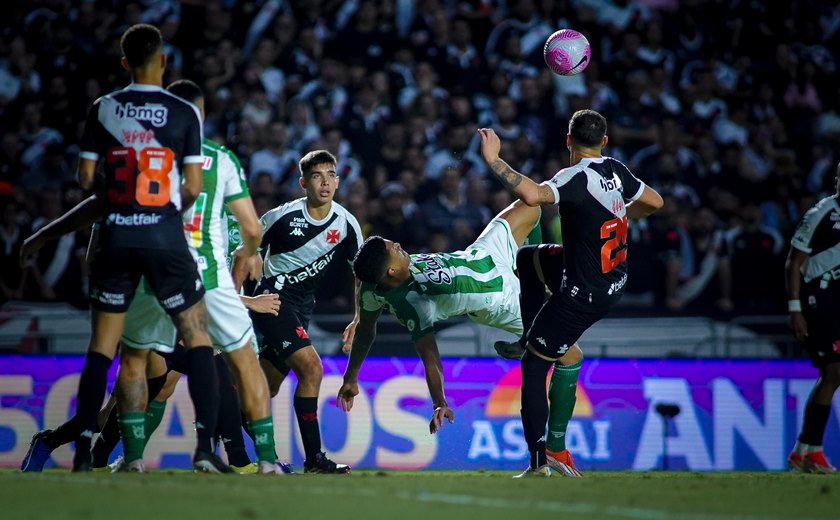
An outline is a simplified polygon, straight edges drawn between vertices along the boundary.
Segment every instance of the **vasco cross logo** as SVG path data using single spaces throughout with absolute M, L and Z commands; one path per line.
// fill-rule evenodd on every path
M 331 244 L 336 244 L 340 239 L 340 233 L 338 230 L 332 229 L 327 232 L 326 239 L 326 241 Z

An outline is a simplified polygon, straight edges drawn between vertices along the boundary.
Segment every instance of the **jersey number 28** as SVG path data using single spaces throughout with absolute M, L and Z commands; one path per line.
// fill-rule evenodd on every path
M 107 163 L 109 167 L 113 168 L 114 180 L 113 186 L 108 190 L 108 199 L 112 204 L 121 205 L 129 205 L 136 201 L 140 206 L 159 207 L 166 205 L 170 200 L 170 182 L 169 174 L 173 166 L 174 154 L 171 149 L 159 147 L 148 147 L 136 152 L 134 148 L 124 147 L 118 147 L 108 150 Z
M 620 264 L 627 260 L 627 237 L 628 231 L 627 216 L 606 221 L 600 229 L 600 237 L 603 239 L 608 239 L 603 245 L 601 249 L 601 257 L 602 273 L 608 273 Z

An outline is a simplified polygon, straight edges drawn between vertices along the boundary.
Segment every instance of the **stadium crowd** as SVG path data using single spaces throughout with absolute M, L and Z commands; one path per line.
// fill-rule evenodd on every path
M 836 72 L 840 46 L 840 8 L 827 0 L 780 2 L 678 0 L 204 0 L 25 0 L 5 6 L 0 43 L 0 233 L 0 300 L 63 301 L 86 305 L 85 235 L 69 236 L 45 248 L 34 262 L 21 270 L 17 251 L 24 238 L 74 205 L 84 196 L 74 179 L 78 145 L 87 109 L 97 97 L 127 83 L 128 76 L 119 66 L 119 37 L 129 25 L 146 21 L 161 28 L 170 60 L 164 84 L 183 77 L 200 83 L 207 95 L 206 135 L 235 151 L 246 169 L 258 214 L 301 195 L 296 161 L 309 150 L 325 147 L 338 157 L 341 183 L 337 199 L 357 217 L 366 236 L 375 233 L 394 239 L 411 251 L 451 251 L 469 244 L 492 216 L 512 201 L 509 195 L 488 173 L 478 151 L 477 127 L 493 127 L 503 140 L 503 154 L 513 167 L 541 182 L 569 164 L 565 141 L 568 116 L 587 106 L 604 114 L 609 121 L 607 154 L 625 162 L 637 176 L 664 195 L 666 206 L 656 215 L 631 227 L 627 306 L 677 314 L 721 315 L 785 312 L 783 264 L 787 241 L 803 212 L 834 189 L 834 169 L 840 158 L 840 83 Z M 542 62 L 542 44 L 553 31 L 573 27 L 589 37 L 593 59 L 583 74 L 566 78 L 552 75 Z M 322 297 L 337 310 L 350 310 L 349 294 L 328 284 Z M 544 207 L 542 221 L 546 236 L 561 243 L 556 213 Z

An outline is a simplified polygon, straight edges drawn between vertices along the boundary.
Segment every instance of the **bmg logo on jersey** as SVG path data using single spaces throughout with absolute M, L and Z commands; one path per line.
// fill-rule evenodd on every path
M 118 103 L 115 107 L 115 114 L 118 119 L 134 119 L 138 121 L 147 121 L 156 127 L 161 127 L 166 124 L 168 117 L 168 108 L 160 104 L 147 103 L 141 106 L 136 106 L 129 102 L 124 105 Z

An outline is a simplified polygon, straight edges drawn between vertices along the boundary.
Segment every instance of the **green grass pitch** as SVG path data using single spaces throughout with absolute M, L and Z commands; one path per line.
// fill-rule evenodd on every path
M 302 475 L 276 477 L 195 475 L 185 471 L 153 471 L 144 475 L 72 474 L 65 470 L 52 470 L 39 474 L 24 474 L 3 469 L 0 473 L 0 517 L 12 519 L 120 520 L 169 518 L 195 519 L 312 519 L 325 518 L 354 519 L 505 519 L 544 518 L 672 520 L 760 520 L 785 518 L 808 519 L 840 518 L 840 480 L 836 476 L 759 472 L 705 473 L 673 472 L 589 472 L 583 479 L 553 478 L 513 480 L 510 472 L 480 471 L 434 471 L 412 472 L 357 471 L 348 476 Z

